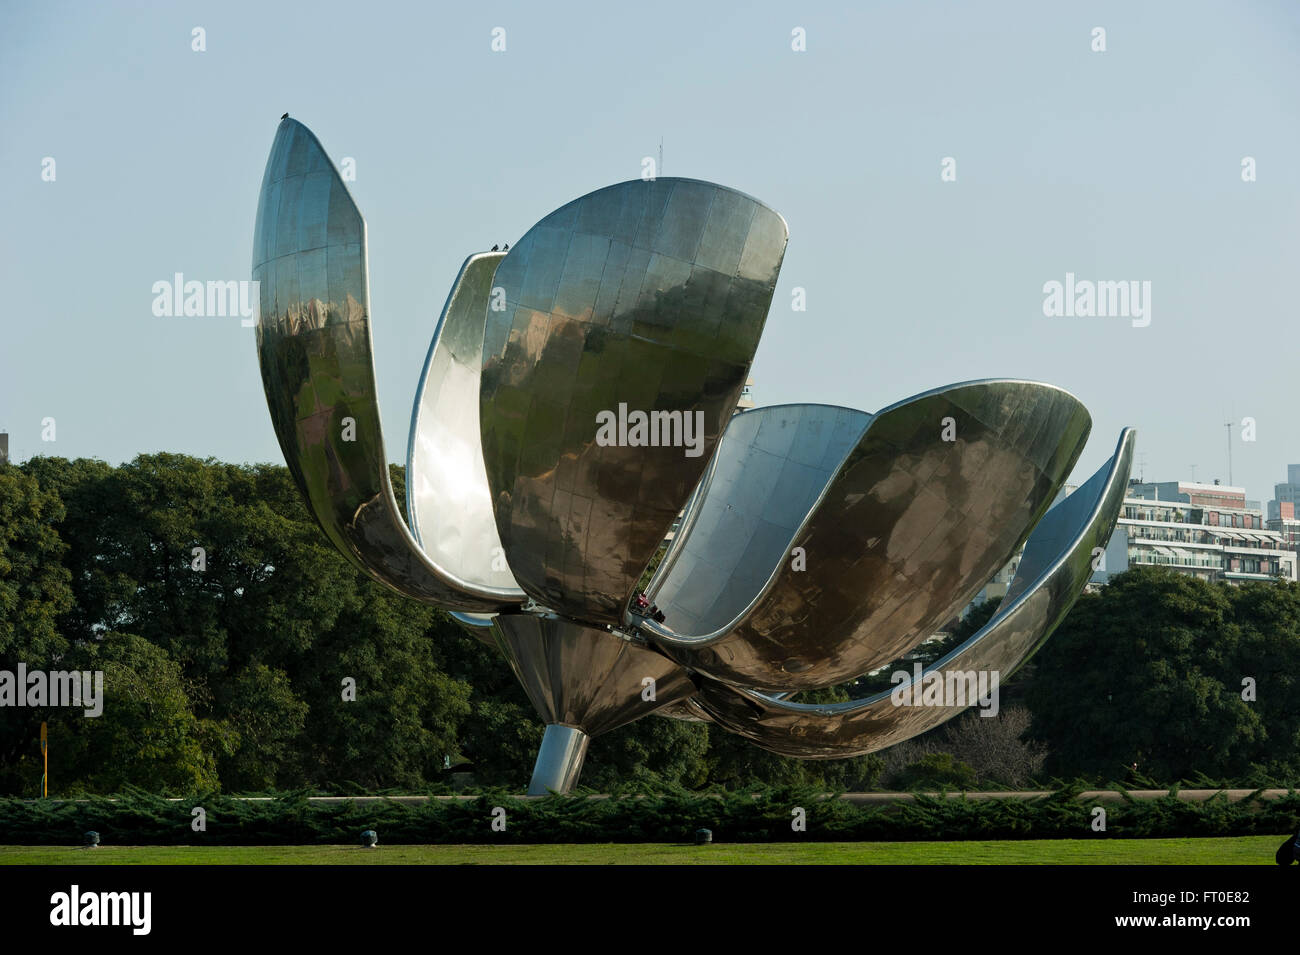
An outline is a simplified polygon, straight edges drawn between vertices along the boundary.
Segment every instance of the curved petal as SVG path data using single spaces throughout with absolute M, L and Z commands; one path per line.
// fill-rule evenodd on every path
M 671 566 L 652 586 L 651 598 L 665 614 L 664 622 L 637 621 L 642 631 L 675 660 L 720 682 L 772 691 L 824 687 L 850 680 L 904 654 L 955 615 L 1022 544 L 1066 480 L 1086 441 L 1091 419 L 1079 401 L 1063 389 L 1033 382 L 990 380 L 948 386 L 898 403 L 873 416 L 818 406 L 780 406 L 743 413 L 729 425 L 703 496 Z
M 1049 512 L 1030 537 L 1016 576 L 999 611 L 981 630 L 925 673 L 996 672 L 1004 680 L 1038 649 L 1064 617 L 1091 576 L 1094 549 L 1105 546 L 1121 510 L 1132 459 L 1135 431 L 1124 429 L 1112 460 Z M 827 705 L 796 704 L 696 677 L 702 691 L 692 701 L 724 727 L 776 753 L 807 758 L 840 758 L 873 752 L 922 733 L 958 714 L 965 707 L 895 705 L 895 697 L 908 683 L 861 701 Z
M 787 226 L 778 214 L 750 197 L 714 184 L 682 179 L 620 183 L 577 199 L 543 219 L 517 243 L 497 269 L 495 285 L 504 291 L 506 309 L 487 313 L 481 384 L 482 447 L 500 536 L 512 571 L 524 592 L 546 607 L 588 622 L 618 625 L 633 588 L 702 473 L 740 394 L 763 327 L 787 240 Z M 660 413 L 649 425 L 662 442 L 637 429 L 637 416 Z M 613 415 L 629 428 L 599 430 L 603 415 Z
M 686 671 L 655 650 L 602 630 L 588 627 L 561 618 L 524 614 L 510 614 L 493 617 L 491 633 L 544 722 L 572 726 L 594 737 L 692 696 L 697 690 Z M 653 694 L 647 693 L 647 680 L 652 681 Z
M 371 346 L 365 223 L 349 192 L 315 136 L 304 125 L 287 118 L 280 123 L 262 182 L 254 241 L 253 278 L 260 283 L 258 350 L 263 382 L 275 430 L 289 468 L 308 506 L 333 544 L 356 565 L 398 593 L 455 610 L 484 611 L 503 609 L 520 601 L 460 585 L 425 556 L 403 523 L 393 494 L 381 430 Z
M 492 626 L 497 614 L 477 614 L 452 611 L 448 613 L 448 617 L 469 635 L 490 647 L 496 648 L 497 644 L 492 634 Z
M 796 404 L 764 407 L 736 414 L 729 422 L 718 449 L 687 511 L 676 536 L 646 591 L 667 616 L 663 625 L 646 619 L 643 629 L 666 637 L 665 644 L 672 646 L 673 635 L 690 640 L 729 631 L 746 613 L 790 552 L 790 545 L 870 423 L 872 416 L 852 409 L 816 404 Z M 641 624 L 641 617 L 628 617 L 628 623 Z
M 524 595 L 509 571 L 493 514 L 480 444 L 479 421 L 479 392 L 482 338 L 496 268 L 505 253 L 488 251 L 467 258 L 443 309 L 416 393 L 410 440 L 407 474 L 407 509 L 414 537 L 428 557 L 457 587 L 479 593 L 490 593 L 504 600 L 522 601 Z

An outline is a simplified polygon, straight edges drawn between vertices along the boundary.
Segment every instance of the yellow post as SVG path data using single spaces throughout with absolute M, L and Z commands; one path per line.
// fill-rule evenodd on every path
M 43 759 L 42 798 L 47 798 L 48 794 L 48 755 L 47 724 L 42 721 L 41 728 L 40 742 Z

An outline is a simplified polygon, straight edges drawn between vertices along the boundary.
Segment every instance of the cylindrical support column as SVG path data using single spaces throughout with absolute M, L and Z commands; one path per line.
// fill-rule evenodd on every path
M 590 738 L 585 732 L 574 727 L 557 724 L 547 724 L 528 790 L 528 795 L 545 795 L 551 792 L 567 794 L 579 778 Z

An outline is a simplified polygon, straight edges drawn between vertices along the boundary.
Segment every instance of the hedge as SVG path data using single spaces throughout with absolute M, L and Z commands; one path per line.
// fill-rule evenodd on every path
M 709 828 L 718 842 L 962 840 L 975 839 L 1106 838 L 1272 835 L 1294 832 L 1300 822 L 1300 795 L 1294 789 L 1271 801 L 1252 797 L 1234 803 L 1220 793 L 1201 803 L 1178 800 L 1175 790 L 1154 800 L 1135 800 L 1122 791 L 1120 800 L 1106 804 L 1105 832 L 1093 830 L 1093 804 L 1078 799 L 1078 790 L 1065 789 L 1032 799 L 967 799 L 916 794 L 914 801 L 862 806 L 810 789 L 757 788 L 739 792 L 702 794 L 680 791 L 595 798 L 578 796 L 521 799 L 504 791 L 471 798 L 400 802 L 388 798 L 372 803 L 311 801 L 307 792 L 285 793 L 261 802 L 210 793 L 178 801 L 138 792 L 73 801 L 0 798 L 0 845 L 80 845 L 85 831 L 96 830 L 106 845 L 270 845 L 355 844 L 364 829 L 376 829 L 383 844 L 595 843 L 686 843 L 699 828 Z M 195 832 L 193 808 L 204 809 L 206 830 Z M 805 810 L 805 830 L 794 831 L 795 807 Z M 504 808 L 504 831 L 492 826 Z

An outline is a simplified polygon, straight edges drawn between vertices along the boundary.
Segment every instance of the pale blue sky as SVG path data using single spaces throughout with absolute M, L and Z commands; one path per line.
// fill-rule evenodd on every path
M 1234 443 L 1234 478 L 1262 501 L 1300 455 L 1295 277 L 1300 254 L 1300 7 L 1286 3 L 741 3 L 385 4 L 324 2 L 305 4 L 11 3 L 0 12 L 0 279 L 6 292 L 0 360 L 0 420 L 18 460 L 39 452 L 120 460 L 162 449 L 235 461 L 282 461 L 262 395 L 252 332 L 235 318 L 169 319 L 152 315 L 152 284 L 179 272 L 198 280 L 248 279 L 257 191 L 278 118 L 286 110 L 312 128 L 335 159 L 356 158 L 354 193 L 369 224 L 374 333 L 389 458 L 404 460 L 411 400 L 439 308 L 465 255 L 518 237 L 547 212 L 595 188 L 633 177 L 664 138 L 665 174 L 709 179 L 750 193 L 784 214 L 792 232 L 785 265 L 753 373 L 759 402 L 823 401 L 872 410 L 940 384 L 983 377 L 1031 377 L 1071 389 L 1093 412 L 1093 438 L 1074 478 L 1087 477 L 1110 453 L 1122 425 L 1139 428 L 1139 457 L 1148 480 L 1227 478 L 1225 420 L 1255 417 L 1259 440 Z M 1044 318 L 1042 285 L 1070 271 L 1089 279 L 1152 281 L 1152 324 L 1136 329 L 1124 318 Z M 1258 182 L 1241 182 L 1241 157 L 1256 157 Z M 957 158 L 957 182 L 940 182 L 942 157 Z M 1107 29 L 1107 52 L 1090 51 L 1093 27 Z M 41 442 L 41 419 L 56 417 L 57 441 Z M 494 26 L 506 28 L 507 52 L 490 51 Z M 192 27 L 206 29 L 207 52 L 191 51 Z M 807 30 L 807 52 L 790 50 L 793 27 Z M 790 310 L 794 287 L 807 289 L 808 311 Z M 56 159 L 57 181 L 41 181 L 41 160 Z

